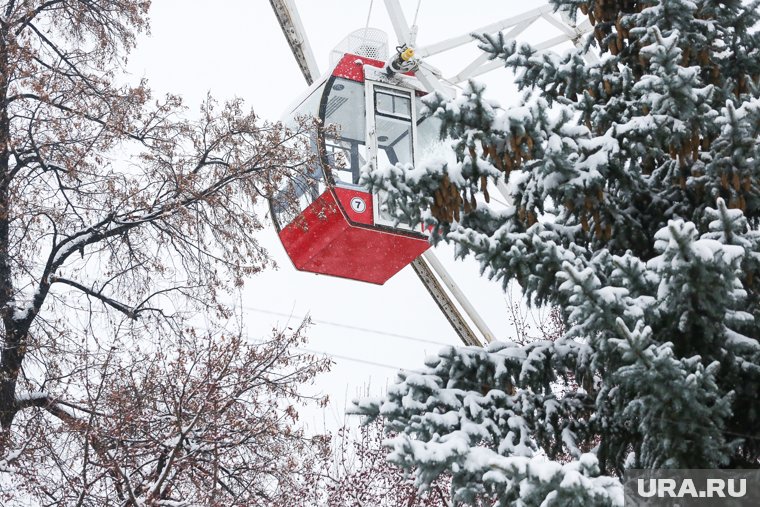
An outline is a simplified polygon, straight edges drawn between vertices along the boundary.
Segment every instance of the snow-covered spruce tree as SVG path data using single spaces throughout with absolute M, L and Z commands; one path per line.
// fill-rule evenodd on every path
M 426 485 L 444 470 L 452 474 L 454 500 L 466 504 L 480 492 L 498 493 L 504 505 L 602 505 L 622 503 L 618 478 L 629 468 L 757 467 L 760 463 L 760 294 L 758 290 L 760 261 L 760 61 L 759 2 L 696 0 L 551 0 L 573 18 L 586 14 L 595 28 L 583 48 L 557 56 L 495 36 L 480 36 L 481 47 L 515 71 L 523 96 L 520 107 L 505 108 L 485 98 L 482 86 L 472 83 L 458 99 L 431 98 L 427 104 L 451 139 L 457 162 L 429 161 L 412 170 L 402 167 L 367 175 L 367 182 L 390 193 L 390 206 L 399 217 L 434 225 L 434 239 L 455 243 L 461 256 L 475 255 L 488 275 L 503 283 L 517 279 L 531 304 L 559 306 L 567 330 L 561 339 L 519 345 L 507 342 L 480 348 L 447 349 L 428 361 L 423 373 L 403 373 L 384 399 L 359 401 L 356 412 L 386 419 L 388 429 L 400 435 L 390 441 L 392 461 L 418 470 L 417 484 Z M 514 206 L 498 210 L 488 206 L 487 182 L 509 178 Z M 556 389 L 572 375 L 579 389 Z M 587 63 L 583 51 L 601 54 L 599 63 Z

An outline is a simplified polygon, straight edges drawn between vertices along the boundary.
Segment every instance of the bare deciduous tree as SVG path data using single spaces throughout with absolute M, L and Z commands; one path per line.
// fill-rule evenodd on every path
M 159 344 L 135 350 L 113 349 L 82 355 L 81 371 L 70 375 L 71 382 L 82 389 L 75 402 L 43 390 L 16 397 L 20 411 L 13 431 L 18 449 L 0 461 L 0 469 L 10 472 L 5 500 L 36 497 L 58 505 L 231 505 L 290 506 L 305 503 L 315 505 L 320 501 L 319 476 L 314 472 L 329 459 L 329 441 L 323 437 L 307 438 L 296 426 L 296 405 L 307 400 L 298 389 L 328 367 L 330 362 L 306 355 L 292 355 L 291 349 L 303 342 L 302 327 L 291 333 L 276 332 L 269 341 L 254 346 L 238 336 L 212 335 L 187 337 L 180 346 Z M 23 410 L 36 407 L 44 410 Z
M 136 0 L 0 0 L 0 389 L 0 483 L 54 505 L 180 505 L 195 502 L 204 504 L 271 505 L 301 490 L 309 480 L 304 467 L 322 451 L 322 443 L 305 440 L 289 421 L 296 417 L 290 402 L 304 401 L 297 388 L 327 366 L 325 362 L 291 353 L 290 346 L 302 339 L 302 330 L 277 334 L 263 345 L 251 346 L 240 335 L 213 331 L 233 316 L 222 295 L 242 286 L 244 279 L 272 262 L 253 234 L 263 226 L 254 206 L 292 174 L 311 163 L 297 131 L 261 122 L 237 100 L 220 106 L 210 97 L 201 109 L 200 119 L 191 121 L 177 96 L 154 100 L 144 81 L 135 86 L 114 84 L 124 79 L 120 69 L 140 32 L 148 30 L 148 1 Z M 288 457 L 293 451 L 308 456 L 305 464 Z M 198 324 L 212 331 L 196 331 Z
M 324 472 L 324 486 L 327 502 L 332 507 L 357 507 L 361 506 L 392 507 L 448 507 L 452 505 L 450 499 L 450 480 L 446 477 L 439 478 L 424 492 L 419 491 L 412 475 L 387 460 L 388 450 L 381 445 L 387 436 L 383 432 L 382 421 L 376 420 L 371 423 L 360 426 L 358 436 L 348 424 L 339 429 L 332 458 Z

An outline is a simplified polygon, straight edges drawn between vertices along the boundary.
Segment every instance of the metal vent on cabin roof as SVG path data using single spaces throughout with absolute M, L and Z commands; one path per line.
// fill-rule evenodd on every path
M 370 28 L 356 30 L 343 39 L 332 51 L 330 57 L 331 66 L 335 65 L 347 53 L 353 54 L 385 62 L 388 58 L 388 38 L 386 33 L 380 29 Z

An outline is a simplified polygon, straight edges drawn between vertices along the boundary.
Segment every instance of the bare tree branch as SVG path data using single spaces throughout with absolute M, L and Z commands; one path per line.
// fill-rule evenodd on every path
M 51 276 L 50 283 L 62 283 L 73 287 L 88 295 L 93 297 L 124 314 L 131 319 L 136 320 L 138 315 L 138 312 L 126 305 L 104 295 L 100 292 L 89 288 L 75 281 L 56 276 Z

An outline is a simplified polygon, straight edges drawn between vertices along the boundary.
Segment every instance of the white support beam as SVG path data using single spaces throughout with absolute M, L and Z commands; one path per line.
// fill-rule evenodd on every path
M 569 37 L 574 38 L 577 34 L 575 29 L 562 21 L 558 19 L 551 13 L 546 13 L 542 14 L 542 18 L 557 28 Z
M 412 268 L 445 317 L 448 321 L 457 335 L 464 344 L 470 346 L 483 346 L 482 342 L 473 331 L 458 309 L 429 265 L 422 256 L 410 263 Z
M 552 11 L 551 5 L 544 5 L 516 16 L 510 17 L 494 23 L 470 30 L 467 34 L 452 38 L 417 49 L 416 53 L 418 57 L 422 58 L 443 52 L 470 43 L 475 39 L 469 34 L 476 33 L 493 33 L 501 31 L 529 20 L 533 20 L 542 15 L 543 13 Z M 386 2 L 393 1 L 398 0 L 386 0 Z
M 454 94 L 452 89 L 444 84 L 434 70 L 423 62 L 415 73 L 415 77 L 420 81 L 427 91 L 435 91 L 440 92 L 444 97 L 453 98 Z
M 438 259 L 431 250 L 427 250 L 422 256 L 446 286 L 462 308 L 478 329 L 487 343 L 494 341 L 495 336 L 482 318 Z
M 417 26 L 409 27 L 399 1 L 400 0 L 385 0 L 386 8 L 399 44 L 404 44 L 413 45 L 416 38 Z M 448 88 L 441 80 L 441 74 L 438 70 L 423 62 L 420 67 L 416 72 L 416 76 L 428 91 L 438 91 L 447 96 L 451 96 L 451 92 Z
M 579 34 L 573 40 L 574 45 L 579 49 L 582 47 L 581 40 L 581 35 L 592 30 L 593 27 L 587 18 L 586 20 L 576 27 L 575 29 Z M 584 54 L 584 58 L 586 62 L 592 64 L 596 64 L 600 63 L 600 60 L 596 54 L 590 51 L 586 51 Z
M 308 84 L 312 84 L 320 75 L 318 66 L 307 37 L 297 9 L 292 0 L 269 0 L 283 32 L 290 46 L 292 52 Z
M 576 43 L 579 37 L 584 34 L 584 30 L 588 31 L 584 24 L 576 28 L 572 36 L 564 34 L 553 37 L 533 46 L 532 47 L 538 52 L 546 50 L 566 42 Z M 486 63 L 478 68 L 471 71 L 467 79 L 487 73 L 496 69 L 504 67 L 504 62 L 500 60 L 495 60 Z M 447 80 L 457 84 L 464 81 L 455 76 Z M 590 28 L 590 24 L 587 26 Z
M 509 191 L 508 187 L 506 183 L 503 179 L 499 178 L 496 183 L 497 189 L 504 199 L 507 205 L 511 206 L 515 205 Z
M 390 18 L 395 33 L 399 44 L 410 44 L 413 36 L 412 30 L 407 22 L 400 4 L 399 0 L 385 0 L 386 9 Z
M 490 59 L 490 55 L 484 51 L 482 54 L 455 76 L 452 79 L 453 82 L 458 83 L 463 82 L 472 77 L 472 73 Z M 523 21 L 515 26 L 505 34 L 505 38 L 513 38 L 519 35 L 534 23 L 537 18 L 534 18 Z

